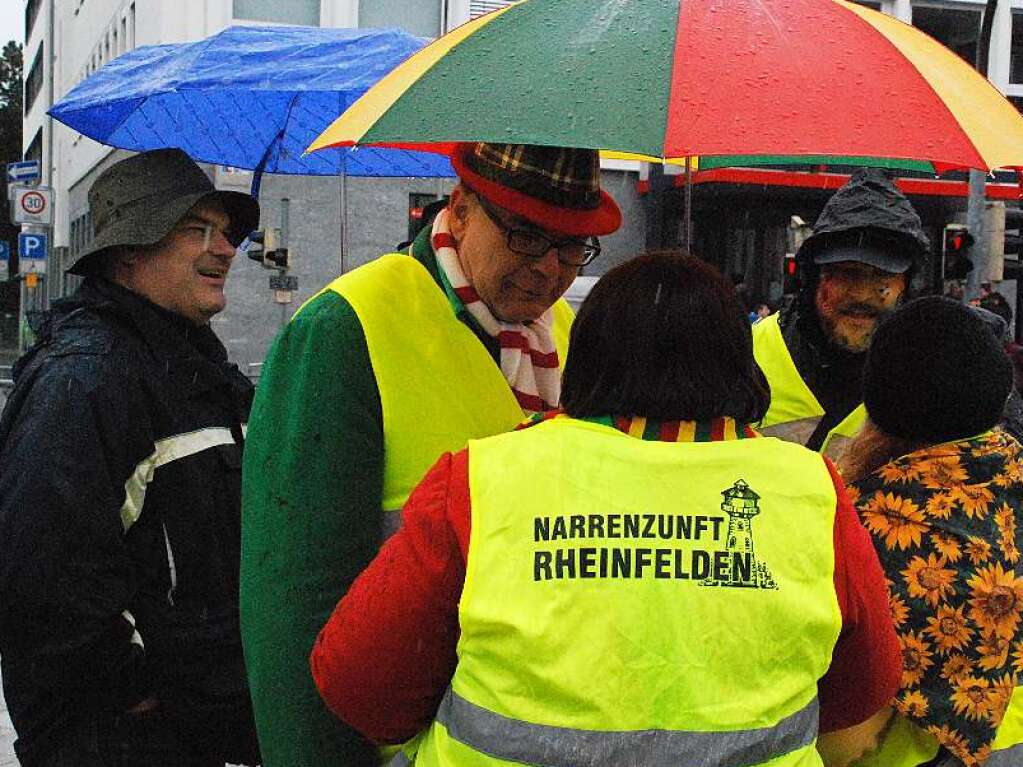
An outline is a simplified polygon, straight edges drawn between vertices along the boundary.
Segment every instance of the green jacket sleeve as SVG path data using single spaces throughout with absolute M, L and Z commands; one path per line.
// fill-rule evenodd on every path
M 353 308 L 338 294 L 328 291 L 312 299 L 278 336 L 265 362 L 248 428 L 243 477 L 243 516 L 240 600 L 243 640 L 264 767 L 313 767 L 377 765 L 377 750 L 336 718 L 319 698 L 307 662 L 316 636 L 342 595 L 377 553 L 382 533 L 381 499 L 383 471 L 382 416 L 364 334 Z

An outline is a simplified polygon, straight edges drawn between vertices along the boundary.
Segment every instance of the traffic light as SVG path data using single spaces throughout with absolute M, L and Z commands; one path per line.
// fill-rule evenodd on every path
M 246 252 L 250 259 L 262 263 L 265 268 L 286 270 L 290 267 L 289 249 L 281 246 L 281 229 L 269 227 L 261 230 L 255 230 L 248 235 L 249 245 Z
M 973 268 L 972 262 L 969 256 L 971 247 L 974 242 L 974 238 L 963 224 L 949 224 L 945 226 L 942 255 L 942 279 L 964 279 Z
M 798 287 L 797 276 L 797 267 L 794 253 L 785 253 L 783 263 L 783 294 L 790 294 L 795 293 Z

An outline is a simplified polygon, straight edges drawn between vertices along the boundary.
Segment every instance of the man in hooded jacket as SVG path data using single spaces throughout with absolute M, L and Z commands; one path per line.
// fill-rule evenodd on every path
M 764 433 L 798 443 L 836 458 L 862 425 L 864 419 L 860 375 L 869 341 L 879 321 L 903 301 L 914 272 L 923 262 L 931 245 L 911 204 L 881 169 L 865 168 L 855 172 L 849 182 L 831 197 L 814 225 L 814 232 L 802 245 L 796 255 L 800 288 L 794 301 L 780 313 L 761 320 L 753 328 L 755 355 L 771 386 L 772 403 L 760 427 Z

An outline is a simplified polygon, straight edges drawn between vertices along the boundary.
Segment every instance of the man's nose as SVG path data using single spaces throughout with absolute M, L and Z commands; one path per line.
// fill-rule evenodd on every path
M 212 253 L 221 257 L 232 258 L 236 255 L 236 248 L 229 240 L 226 232 L 220 229 L 214 229 L 211 234 L 208 250 Z
M 536 271 L 551 279 L 558 279 L 561 266 L 558 256 L 558 249 L 556 245 L 551 245 L 542 257 L 534 259 L 531 263 L 531 268 Z
M 860 279 L 850 280 L 847 289 L 849 294 L 857 298 L 868 297 L 875 298 L 880 294 L 884 294 L 886 285 L 884 283 L 876 280 L 864 278 Z

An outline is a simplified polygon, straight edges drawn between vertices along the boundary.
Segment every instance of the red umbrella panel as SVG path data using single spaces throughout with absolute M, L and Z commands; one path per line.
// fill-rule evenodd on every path
M 1023 167 L 1023 118 L 985 78 L 926 34 L 891 17 L 843 0 L 664 0 L 645 2 L 614 0 L 525 0 L 465 24 L 417 53 L 371 89 L 313 143 L 310 150 L 333 145 L 370 144 L 447 150 L 452 142 L 471 140 L 581 146 L 667 159 L 728 155 L 804 155 L 924 161 L 935 167 Z

